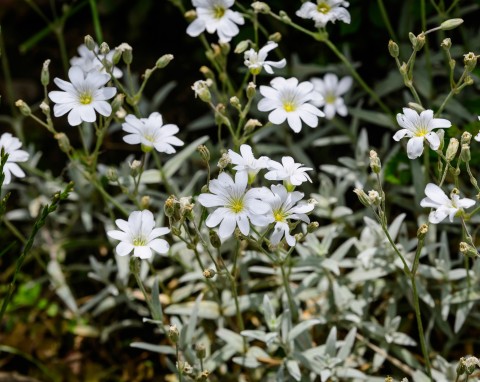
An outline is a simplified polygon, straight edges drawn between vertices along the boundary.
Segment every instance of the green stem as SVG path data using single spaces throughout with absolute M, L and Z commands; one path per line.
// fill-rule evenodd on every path
M 179 354 L 179 348 L 178 344 L 175 344 L 176 351 L 177 365 L 177 369 L 179 380 L 179 382 L 182 382 L 183 374 L 181 368 Z
M 390 36 L 390 37 L 393 41 L 397 41 L 397 38 L 393 28 L 391 24 L 383 2 L 383 0 L 377 0 L 381 15 Z
M 294 301 L 294 298 L 289 284 L 289 280 L 284 268 L 285 261 L 280 264 L 280 267 L 282 275 L 282 282 L 286 292 L 289 305 L 292 316 L 292 320 L 294 323 L 298 321 L 299 316 L 297 307 Z
M 103 42 L 103 37 L 102 30 L 97 7 L 96 0 L 89 0 L 91 10 L 93 25 L 94 23 L 94 27 L 96 38 L 99 45 Z
M 160 176 L 163 184 L 168 194 L 171 195 L 175 194 L 175 192 L 172 187 L 169 183 L 166 177 L 161 161 L 159 154 L 154 150 L 152 151 L 154 159 L 160 173 Z

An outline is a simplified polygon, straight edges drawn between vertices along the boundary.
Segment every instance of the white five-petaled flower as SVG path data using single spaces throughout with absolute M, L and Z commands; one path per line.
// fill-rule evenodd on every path
M 268 52 L 278 47 L 278 44 L 272 41 L 268 41 L 268 43 L 257 52 L 252 48 L 244 52 L 244 63 L 248 68 L 250 72 L 254 75 L 259 75 L 263 67 L 267 73 L 272 74 L 274 73 L 272 67 L 279 68 L 285 67 L 286 63 L 285 59 L 275 62 L 266 60 Z
M 282 180 L 288 191 L 293 191 L 294 188 L 304 182 L 308 181 L 312 182 L 310 176 L 305 172 L 313 169 L 311 168 L 305 167 L 300 163 L 295 163 L 293 158 L 289 156 L 284 156 L 281 163 L 271 160 L 268 165 L 268 170 L 271 170 L 265 174 L 265 179 L 277 181 Z
M 170 232 L 169 228 L 163 227 L 155 228 L 155 223 L 153 215 L 148 209 L 141 211 L 135 211 L 130 214 L 127 221 L 118 218 L 115 222 L 119 230 L 112 230 L 107 232 L 107 235 L 121 242 L 116 247 L 116 251 L 119 256 L 125 256 L 129 254 L 133 251 L 135 257 L 146 259 L 152 257 L 152 249 L 158 253 L 163 254 L 167 253 L 169 249 L 169 245 L 167 240 L 157 238 Z
M 229 175 L 224 172 L 219 175 L 218 179 L 212 180 L 209 184 L 209 191 L 212 193 L 204 193 L 199 195 L 198 200 L 204 207 L 218 207 L 206 218 L 206 224 L 210 229 L 219 225 L 218 233 L 220 238 L 224 239 L 231 236 L 237 225 L 242 234 L 248 235 L 250 231 L 250 222 L 255 225 L 262 226 L 268 225 L 269 221 L 266 215 L 270 208 L 268 204 L 262 200 L 266 190 L 259 188 L 252 188 L 246 191 L 248 180 L 247 172 L 241 171 L 236 173 L 235 180 Z
M 56 118 L 68 113 L 68 121 L 71 126 L 79 125 L 82 121 L 89 122 L 95 122 L 96 118 L 95 111 L 106 117 L 110 116 L 112 112 L 112 107 L 106 100 L 112 98 L 116 93 L 116 87 L 103 87 L 111 79 L 108 74 L 97 72 L 84 73 L 82 69 L 78 66 L 74 66 L 69 69 L 68 75 L 71 82 L 64 81 L 58 78 L 54 79 L 55 84 L 64 91 L 52 91 L 48 94 L 50 99 L 55 103 L 54 108 L 54 114 Z
M 240 147 L 240 151 L 241 155 L 237 153 L 230 149 L 228 153 L 231 163 L 236 165 L 232 168 L 238 172 L 243 171 L 248 174 L 248 183 L 251 184 L 260 170 L 267 168 L 270 160 L 267 156 L 263 156 L 257 159 L 254 157 L 251 146 L 243 143 Z
M 264 97 L 258 102 L 258 109 L 261 111 L 270 111 L 268 118 L 270 122 L 276 125 L 282 124 L 286 119 L 293 131 L 297 133 L 301 131 L 302 127 L 302 121 L 312 128 L 318 126 L 318 117 L 325 117 L 324 113 L 312 104 L 314 102 L 320 102 L 321 97 L 319 93 L 315 92 L 313 84 L 307 81 L 299 83 L 296 78 L 287 79 L 280 77 L 276 77 L 270 83 L 272 87 L 266 86 L 260 86 L 260 92 Z
M 125 117 L 125 121 L 122 125 L 123 130 L 129 134 L 123 137 L 124 141 L 129 144 L 141 144 L 143 152 L 151 151 L 154 147 L 159 152 L 170 154 L 177 152 L 173 146 L 181 146 L 185 143 L 175 136 L 174 136 L 179 130 L 178 126 L 171 124 L 163 125 L 163 120 L 161 114 L 154 112 L 147 118 L 140 118 L 140 119 L 133 115 L 128 115 Z
M 467 198 L 460 199 L 457 188 L 453 190 L 449 198 L 442 189 L 433 183 L 428 183 L 425 189 L 426 198 L 422 199 L 420 203 L 421 207 L 430 207 L 436 210 L 430 212 L 429 217 L 430 223 L 436 224 L 442 221 L 448 216 L 450 221 L 452 222 L 455 215 L 464 208 L 469 208 L 475 204 L 474 200 Z
M 99 53 L 99 48 L 96 44 L 94 51 L 89 50 L 85 44 L 81 44 L 77 50 L 80 56 L 76 56 L 70 59 L 70 64 L 73 66 L 78 66 L 86 73 L 94 71 L 103 73 L 107 73 L 107 72 L 101 60 L 105 60 L 113 65 L 112 61 L 114 52 L 113 50 L 108 53 L 109 54 L 103 55 Z M 120 69 L 116 67 L 112 67 L 112 73 L 115 78 L 121 78 L 123 74 Z
M 324 28 L 328 22 L 334 23 L 337 19 L 349 24 L 351 20 L 350 14 L 346 8 L 350 5 L 347 1 L 339 0 L 317 0 L 316 4 L 312 2 L 308 1 L 302 4 L 301 8 L 295 14 L 301 18 L 314 20 L 316 28 Z
M 451 127 L 451 122 L 445 119 L 435 118 L 432 110 L 425 110 L 420 113 L 420 116 L 415 110 L 408 108 L 403 108 L 403 114 L 397 114 L 397 122 L 403 129 L 399 130 L 394 136 L 393 139 L 398 141 L 404 137 L 410 138 L 407 144 L 407 154 L 410 159 L 414 159 L 422 155 L 424 147 L 424 141 L 426 140 L 429 145 L 433 150 L 437 150 L 440 145 L 440 140 L 437 134 L 431 130 L 435 129 Z
M 12 174 L 20 178 L 25 176 L 24 171 L 20 168 L 16 162 L 24 162 L 28 160 L 29 154 L 25 151 L 20 149 L 22 142 L 18 138 L 14 137 L 9 133 L 3 133 L 0 137 L 0 153 L 2 150 L 8 155 L 8 159 L 3 168 L 4 179 L 3 184 L 7 185 L 11 182 Z
M 305 214 L 312 211 L 315 205 L 308 203 L 298 203 L 304 196 L 304 194 L 298 191 L 288 192 L 284 185 L 271 185 L 271 191 L 264 199 L 271 207 L 271 211 L 269 211 L 269 217 L 272 223 L 275 223 L 274 229 L 270 239 L 271 243 L 275 245 L 279 243 L 285 235 L 286 242 L 290 246 L 294 246 L 296 242 L 295 238 L 290 234 L 290 230 L 288 220 L 300 220 L 306 223 L 310 222 L 309 217 Z
M 240 32 L 237 24 L 242 25 L 244 24 L 244 18 L 240 13 L 229 9 L 234 4 L 234 0 L 192 0 L 193 7 L 196 7 L 197 18 L 187 27 L 187 34 L 192 37 L 196 37 L 206 30 L 211 34 L 217 32 L 220 42 L 228 42 Z
M 323 110 L 327 119 L 332 119 L 337 112 L 341 116 L 345 116 L 348 114 L 347 109 L 341 96 L 349 90 L 352 84 L 352 78 L 348 76 L 344 77 L 339 81 L 337 75 L 328 72 L 323 79 L 317 78 L 313 78 L 309 81 L 313 83 L 315 91 L 321 94 L 323 98 L 315 106 L 324 107 Z

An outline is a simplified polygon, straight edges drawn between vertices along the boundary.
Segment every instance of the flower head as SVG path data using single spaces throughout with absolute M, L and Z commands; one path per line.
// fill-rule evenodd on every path
M 315 91 L 321 94 L 322 98 L 315 106 L 324 107 L 323 110 L 327 119 L 332 119 L 337 112 L 341 116 L 346 116 L 348 112 L 343 99 L 341 96 L 349 90 L 352 84 L 352 78 L 348 76 L 343 78 L 339 81 L 337 75 L 328 72 L 323 79 L 317 78 L 313 78 L 309 81 L 313 83 Z
M 228 153 L 232 164 L 237 165 L 233 168 L 238 172 L 243 171 L 248 174 L 248 182 L 251 184 L 260 170 L 267 168 L 270 158 L 263 156 L 257 159 L 254 157 L 251 146 L 243 143 L 240 147 L 240 154 L 236 153 L 232 150 L 229 150 Z
M 447 128 L 451 126 L 451 122 L 445 119 L 435 118 L 432 110 L 428 110 L 422 111 L 420 115 L 414 110 L 409 108 L 403 108 L 403 114 L 397 114 L 397 121 L 403 129 L 399 130 L 394 136 L 393 139 L 398 141 L 404 137 L 410 138 L 407 144 L 407 154 L 410 159 L 418 158 L 423 152 L 425 140 L 433 150 L 437 150 L 440 145 L 440 139 L 436 133 L 431 130 L 441 128 Z
M 240 32 L 237 24 L 242 25 L 244 24 L 244 17 L 238 12 L 228 9 L 234 4 L 234 0 L 192 0 L 192 4 L 196 7 L 197 18 L 187 27 L 187 34 L 192 37 L 196 37 L 206 30 L 211 34 L 217 32 L 220 42 L 228 42 Z
M 305 172 L 313 169 L 311 168 L 305 167 L 300 163 L 295 163 L 293 158 L 289 156 L 284 156 L 286 157 L 282 157 L 282 164 L 271 159 L 268 165 L 269 172 L 265 174 L 265 178 L 269 180 L 283 180 L 286 187 L 288 191 L 292 191 L 295 187 L 301 184 L 306 181 L 312 182 L 310 176 Z
M 442 189 L 433 183 L 428 183 L 425 189 L 426 198 L 422 199 L 420 203 L 421 207 L 430 207 L 436 209 L 429 213 L 429 219 L 430 223 L 436 224 L 442 221 L 448 216 L 450 221 L 452 222 L 455 215 L 464 208 L 469 208 L 475 204 L 474 200 L 467 198 L 460 199 L 457 189 L 454 188 L 449 199 Z
M 263 67 L 268 74 L 273 74 L 273 71 L 272 67 L 279 68 L 285 67 L 286 63 L 285 59 L 275 62 L 266 60 L 268 52 L 278 47 L 278 44 L 272 41 L 270 41 L 257 52 L 253 48 L 248 50 L 249 51 L 244 52 L 244 63 L 248 68 L 252 74 L 256 75 L 260 74 Z
M 22 142 L 18 138 L 14 137 L 9 133 L 3 133 L 0 137 L 0 153 L 2 150 L 8 155 L 8 159 L 3 168 L 4 179 L 3 184 L 7 185 L 11 182 L 12 174 L 20 178 L 25 176 L 24 171 L 20 168 L 16 162 L 24 162 L 28 160 L 29 154 L 25 151 L 20 149 Z
M 163 239 L 158 239 L 159 236 L 169 233 L 170 229 L 165 227 L 155 228 L 155 221 L 152 213 L 147 210 L 135 211 L 130 214 L 127 221 L 118 218 L 115 222 L 119 230 L 112 230 L 107 232 L 107 235 L 121 242 L 116 247 L 116 251 L 119 256 L 124 256 L 129 254 L 134 250 L 134 256 L 142 259 L 146 259 L 152 257 L 152 249 L 161 254 L 167 253 L 169 249 L 169 245 L 167 241 Z
M 329 21 L 333 23 L 337 20 L 339 20 L 349 24 L 351 20 L 350 14 L 346 8 L 350 5 L 347 1 L 339 0 L 317 0 L 316 4 L 312 2 L 308 1 L 302 4 L 301 8 L 296 13 L 297 16 L 306 19 L 312 19 L 315 23 L 315 27 L 320 28 L 324 28 Z
M 74 66 L 69 69 L 68 75 L 71 82 L 64 81 L 58 78 L 54 79 L 55 84 L 64 91 L 52 91 L 48 94 L 50 99 L 55 103 L 54 110 L 55 117 L 60 117 L 69 112 L 68 121 L 71 126 L 79 125 L 82 121 L 89 122 L 94 122 L 96 119 L 95 111 L 102 115 L 107 117 L 111 115 L 112 111 L 112 107 L 106 100 L 112 98 L 116 93 L 116 87 L 103 87 L 110 79 L 109 75 L 94 71 L 85 74 L 79 66 Z
M 288 192 L 284 185 L 271 185 L 271 191 L 264 199 L 271 207 L 269 213 L 269 217 L 275 225 L 270 239 L 271 243 L 275 245 L 279 243 L 284 236 L 289 246 L 294 246 L 296 242 L 295 238 L 290 234 L 290 230 L 288 220 L 300 220 L 306 223 L 310 222 L 309 217 L 305 214 L 313 210 L 314 205 L 310 203 L 298 203 L 304 196 L 304 194 L 298 191 Z
M 140 118 L 140 119 L 133 115 L 128 115 L 125 117 L 125 121 L 122 125 L 123 130 L 129 134 L 123 137 L 124 141 L 129 144 L 142 144 L 142 150 L 146 152 L 151 150 L 154 148 L 159 152 L 170 154 L 177 152 L 173 146 L 181 146 L 185 143 L 175 136 L 174 136 L 179 130 L 178 126 L 171 124 L 163 125 L 163 120 L 161 114 L 154 112 L 147 118 Z
M 70 64 L 73 66 L 79 66 L 85 73 L 92 72 L 96 72 L 107 73 L 104 65 L 101 60 L 105 60 L 111 64 L 112 64 L 112 73 L 115 78 L 121 78 L 123 75 L 122 71 L 118 68 L 113 66 L 112 62 L 114 51 L 110 51 L 108 54 L 104 55 L 100 54 L 98 45 L 95 45 L 94 51 L 89 50 L 85 44 L 81 44 L 77 50 L 80 57 L 76 56 L 70 59 Z
M 260 86 L 260 93 L 265 97 L 258 102 L 258 109 L 261 111 L 271 111 L 268 117 L 269 121 L 276 125 L 282 124 L 286 120 L 294 132 L 300 132 L 302 127 L 302 121 L 312 128 L 318 126 L 318 117 L 322 117 L 326 115 L 311 103 L 320 101 L 320 95 L 316 91 L 315 93 L 313 83 L 306 81 L 299 84 L 296 78 L 285 79 L 281 77 L 276 77 L 270 82 L 271 86 Z
M 205 207 L 218 207 L 206 218 L 206 225 L 211 228 L 220 225 L 218 232 L 220 238 L 223 239 L 230 237 L 237 226 L 244 235 L 248 235 L 250 231 L 250 222 L 256 225 L 263 226 L 270 223 L 265 215 L 269 210 L 269 205 L 262 200 L 265 191 L 259 188 L 253 188 L 246 191 L 248 180 L 247 172 L 241 171 L 236 173 L 234 181 L 227 173 L 222 172 L 217 179 L 212 180 L 209 184 L 210 193 L 204 193 L 199 195 L 198 202 Z

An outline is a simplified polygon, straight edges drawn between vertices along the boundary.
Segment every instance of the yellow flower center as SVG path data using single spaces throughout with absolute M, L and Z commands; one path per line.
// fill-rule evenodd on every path
M 326 94 L 325 101 L 326 103 L 331 104 L 335 103 L 336 99 L 336 96 L 332 94 L 328 94 L 327 96 Z
M 136 246 L 145 246 L 147 243 L 145 238 L 143 237 L 138 237 L 133 240 L 133 245 Z
M 415 132 L 414 136 L 418 137 L 422 137 L 427 135 L 429 132 L 427 128 L 422 126 L 423 127 L 418 127 L 416 131 Z
M 213 7 L 214 18 L 219 19 L 220 19 L 224 16 L 225 12 L 226 11 L 224 7 L 217 5 Z
M 273 211 L 273 214 L 275 221 L 280 222 L 284 222 L 286 217 L 284 212 L 280 209 Z
M 84 105 L 87 105 L 91 103 L 93 99 L 91 94 L 86 92 L 87 93 L 84 93 L 80 94 L 79 98 L 79 102 Z
M 285 102 L 283 105 L 284 109 L 286 112 L 290 112 L 295 111 L 296 107 L 296 105 L 292 102 Z
M 322 2 L 318 4 L 317 7 L 318 12 L 325 14 L 326 14 L 330 11 L 331 7 L 326 3 L 324 2 Z
M 229 207 L 233 212 L 238 213 L 242 211 L 243 211 L 244 208 L 243 199 L 232 199 L 230 203 Z

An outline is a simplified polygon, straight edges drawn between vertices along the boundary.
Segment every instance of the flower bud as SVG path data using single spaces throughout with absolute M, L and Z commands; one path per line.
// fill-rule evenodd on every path
M 442 151 L 444 147 L 445 140 L 444 139 L 445 131 L 442 129 L 440 129 L 436 131 L 436 133 L 439 138 L 440 144 L 438 149 L 437 148 L 437 152 L 439 150 Z
M 356 194 L 357 194 L 359 200 L 364 206 L 369 207 L 371 204 L 371 202 L 369 198 L 363 189 L 356 188 L 352 191 Z
M 451 138 L 449 142 L 449 144 L 446 151 L 446 157 L 447 161 L 452 161 L 456 155 L 459 147 L 459 141 L 455 138 Z
M 134 178 L 138 175 L 142 166 L 142 162 L 137 160 L 133 160 L 130 164 L 129 162 L 130 171 L 130 175 Z
M 110 49 L 107 43 L 106 42 L 102 42 L 100 46 L 99 50 L 102 55 L 107 55 L 110 51 Z
M 246 133 L 249 134 L 257 127 L 263 126 L 262 125 L 262 123 L 256 119 L 249 119 L 246 123 L 244 127 Z
M 174 195 L 170 195 L 166 200 L 164 204 L 164 212 L 166 216 L 170 218 L 171 217 L 174 215 L 175 211 L 175 197 Z
M 272 41 L 277 43 L 281 41 L 282 37 L 281 33 L 280 32 L 276 32 L 272 34 L 268 37 L 269 42 L 270 41 Z
M 309 223 L 307 226 L 307 231 L 308 233 L 312 233 L 316 231 L 319 227 L 319 222 L 317 221 L 316 221 Z
M 480 366 L 479 359 L 473 356 L 470 356 L 465 359 L 466 373 L 467 375 L 471 375 L 475 370 L 477 366 Z
M 197 343 L 195 346 L 195 350 L 197 358 L 200 359 L 204 359 L 206 356 L 206 350 L 205 345 L 204 345 L 201 343 Z
M 71 150 L 71 146 L 68 138 L 66 134 L 62 133 L 56 133 L 54 136 L 58 143 L 58 145 L 62 152 L 69 153 Z
M 250 40 L 242 40 L 242 41 L 238 43 L 234 50 L 234 53 L 239 54 L 243 53 L 244 52 L 249 48 Z
M 475 69 L 477 62 L 477 57 L 473 52 L 469 52 L 469 53 L 464 55 L 464 64 L 467 71 L 471 72 Z
M 48 59 L 44 61 L 41 72 L 41 82 L 43 86 L 47 86 L 48 85 L 50 81 L 49 68 L 50 60 Z
M 467 75 L 464 79 L 464 83 L 468 86 L 473 85 L 474 83 L 474 81 L 471 76 Z
M 225 56 L 228 55 L 231 49 L 231 47 L 229 43 L 227 42 L 220 42 L 219 44 L 221 53 Z
M 207 382 L 210 374 L 211 373 L 207 370 L 203 370 L 200 375 L 197 376 L 196 381 L 199 382 Z
M 205 145 L 200 145 L 197 147 L 197 151 L 201 154 L 200 155 L 205 162 L 208 163 L 210 159 L 210 153 L 208 149 Z
M 392 40 L 390 40 L 388 44 L 388 49 L 390 54 L 393 58 L 397 58 L 399 55 L 399 48 L 397 43 L 396 43 Z
M 463 255 L 474 258 L 478 257 L 479 255 L 478 251 L 474 247 L 469 244 L 465 242 L 460 242 L 459 249 L 459 250 Z
M 209 87 L 212 82 L 211 80 L 203 81 L 205 80 L 198 80 L 193 84 L 191 88 L 195 93 L 195 97 L 199 97 L 203 102 L 209 103 L 211 100 L 211 94 L 209 88 Z
M 112 61 L 113 65 L 117 65 L 119 62 L 122 56 L 122 52 L 117 46 L 114 51 L 114 53 L 112 57 Z
M 209 238 L 211 245 L 215 248 L 220 248 L 222 243 L 221 244 L 221 240 L 216 232 L 217 231 L 211 230 L 209 232 Z
M 88 50 L 89 49 L 91 51 L 95 51 L 96 47 L 96 44 L 94 40 L 91 35 L 86 35 L 84 38 L 84 43 Z
M 111 167 L 107 169 L 106 175 L 107 179 L 111 182 L 115 182 L 119 179 L 118 177 L 118 173 L 116 169 L 112 167 Z
M 145 195 L 141 197 L 140 204 L 141 210 L 148 209 L 150 205 L 150 196 L 146 195 Z
M 217 164 L 220 170 L 224 170 L 231 162 L 231 158 L 229 157 L 228 153 L 223 153 Z
M 50 112 L 50 106 L 44 101 L 42 101 L 42 102 L 39 106 L 44 115 L 49 116 Z
M 370 166 L 372 170 L 375 174 L 379 174 L 381 170 L 381 163 L 380 159 L 379 159 L 376 151 L 375 150 L 371 150 L 370 153 Z
M 420 113 L 426 109 L 421 105 L 417 103 L 413 102 L 408 102 L 408 107 L 412 109 L 413 109 L 419 113 Z
M 170 325 L 169 328 L 168 332 L 168 336 L 172 342 L 176 344 L 178 342 L 179 336 L 179 332 L 177 327 L 175 326 L 177 325 Z
M 419 240 L 423 240 L 428 232 L 429 227 L 428 226 L 427 224 L 423 224 L 418 228 L 417 233 L 417 237 Z
M 255 2 L 251 4 L 251 6 L 256 13 L 262 13 L 266 14 L 270 12 L 270 8 L 266 3 L 258 1 L 255 1 Z
M 444 21 L 445 22 L 441 23 L 440 28 L 443 30 L 449 30 L 453 29 L 457 27 L 463 23 L 463 19 L 459 18 L 454 18 Z
M 465 359 L 464 357 L 461 357 L 458 364 L 456 369 L 457 377 L 462 375 L 464 374 L 466 370 Z
M 186 12 L 185 12 L 184 16 L 187 21 L 190 22 L 191 22 L 197 18 L 197 14 L 195 10 L 190 10 Z
M 291 19 L 287 13 L 284 11 L 282 9 L 279 13 L 280 19 L 284 22 L 288 24 L 289 23 L 291 23 Z
M 378 206 L 379 206 L 381 202 L 381 198 L 379 194 L 376 190 L 372 190 L 368 191 L 368 198 L 371 204 Z
M 472 134 L 470 132 L 466 131 L 462 134 L 461 139 L 461 143 L 464 144 L 470 144 L 472 136 Z
M 451 40 L 450 38 L 446 38 L 443 40 L 442 41 L 440 46 L 445 50 L 449 50 L 450 49 L 452 45 Z
M 122 54 L 122 58 L 123 60 L 126 65 L 130 65 L 132 63 L 133 59 L 133 49 L 129 46 L 125 46 Z
M 31 114 L 31 110 L 27 103 L 20 99 L 15 102 L 15 106 L 17 106 L 22 114 L 25 116 L 30 116 Z
M 158 59 L 156 63 L 156 67 L 160 69 L 165 68 L 174 58 L 175 57 L 171 54 L 165 54 Z
M 231 126 L 230 121 L 226 115 L 225 114 L 225 105 L 221 103 L 219 103 L 215 108 L 215 113 L 214 117 L 216 125 L 219 126 L 223 125 L 227 126 Z
M 410 31 L 408 35 L 413 48 L 415 49 L 415 48 L 417 44 L 417 39 L 415 35 L 411 32 Z
M 208 81 L 213 81 L 213 80 L 215 77 L 215 75 L 211 69 L 206 66 L 201 66 L 199 70 L 205 77 L 207 80 Z
M 425 44 L 425 35 L 422 31 L 417 37 L 417 42 L 415 48 L 417 51 L 420 51 L 423 47 Z
M 464 162 L 468 162 L 472 159 L 471 158 L 470 148 L 468 144 L 463 144 L 461 148 L 460 157 Z
M 247 93 L 247 98 L 250 99 L 254 97 L 256 93 L 256 84 L 252 82 L 248 82 L 250 83 L 247 85 L 246 95 Z
M 203 272 L 203 276 L 208 279 L 209 279 L 213 278 L 216 274 L 216 271 L 212 269 L 205 269 Z

